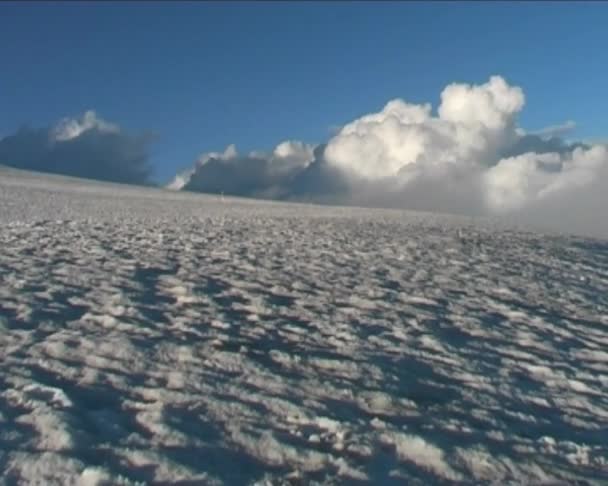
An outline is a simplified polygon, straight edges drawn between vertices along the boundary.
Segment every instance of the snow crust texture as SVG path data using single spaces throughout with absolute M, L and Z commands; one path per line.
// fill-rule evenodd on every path
M 2 170 L 0 178 L 0 484 L 72 485 L 157 484 L 608 484 L 608 242 L 530 232 L 462 218 L 408 212 L 279 204 L 83 182 Z

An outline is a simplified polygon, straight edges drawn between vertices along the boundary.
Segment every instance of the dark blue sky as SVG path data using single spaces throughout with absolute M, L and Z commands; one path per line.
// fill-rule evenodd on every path
M 578 125 L 576 137 L 603 138 L 608 134 L 605 92 L 608 81 L 608 3 L 594 3 L 417 3 L 403 2 L 371 3 L 281 2 L 218 3 L 198 2 L 0 3 L 0 136 L 8 135 L 24 122 L 41 127 L 92 108 L 102 117 L 132 131 L 152 130 L 159 135 L 152 157 L 157 179 L 165 181 L 204 151 L 222 150 L 231 142 L 242 150 L 271 148 L 286 138 L 318 143 L 328 138 L 331 127 L 380 108 L 391 98 L 401 97 L 414 102 L 431 102 L 436 107 L 442 87 L 453 81 L 478 83 L 497 73 L 523 88 L 527 99 L 520 125 L 532 130 L 573 119 Z

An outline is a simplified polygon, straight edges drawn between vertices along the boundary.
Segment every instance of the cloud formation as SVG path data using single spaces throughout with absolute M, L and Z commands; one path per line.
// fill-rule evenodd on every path
M 411 104 L 399 99 L 390 101 L 381 112 L 364 116 L 348 124 L 327 144 L 326 157 L 330 163 L 364 179 L 372 180 L 398 176 L 409 179 L 409 169 L 417 167 L 440 168 L 448 164 L 462 164 L 483 160 L 489 164 L 497 150 L 515 137 L 514 117 L 524 104 L 524 96 L 520 88 L 510 87 L 501 77 L 492 77 L 488 83 L 480 86 L 453 84 L 445 88 L 442 94 L 437 118 L 432 115 L 430 104 L 419 105 Z
M 88 111 L 79 118 L 65 118 L 53 126 L 40 129 L 23 127 L 14 134 L 0 139 L 0 164 L 6 165 L 22 169 L 33 170 L 107 181 L 136 184 L 148 184 L 151 171 L 148 161 L 149 146 L 152 141 L 151 135 L 132 135 L 125 132 L 118 126 L 103 120 L 92 111 Z
M 479 85 L 455 83 L 449 85 L 441 92 L 441 101 L 434 114 L 431 104 L 412 104 L 400 99 L 391 100 L 378 112 L 363 116 L 343 126 L 325 143 L 316 147 L 293 141 L 284 142 L 268 153 L 257 152 L 239 156 L 233 145 L 223 153 L 207 154 L 199 159 L 191 170 L 177 177 L 172 187 L 190 190 L 260 197 L 302 200 L 438 211 L 479 215 L 507 215 L 519 217 L 521 221 L 554 222 L 553 227 L 596 230 L 598 222 L 584 212 L 606 200 L 608 164 L 608 148 L 601 144 L 568 143 L 560 138 L 575 127 L 573 121 L 529 133 L 517 125 L 517 118 L 526 102 L 523 90 L 499 76 L 492 76 L 487 82 Z M 570 221 L 562 222 L 553 208 L 560 208 L 562 215 L 569 214 Z M 581 223 L 578 219 L 586 215 L 590 224 Z
M 278 145 L 271 153 L 259 152 L 254 152 L 244 155 L 239 155 L 234 145 L 230 145 L 223 153 L 211 153 L 203 154 L 197 161 L 194 167 L 184 173 L 178 175 L 168 187 L 231 195 L 272 198 L 280 198 L 288 196 L 291 191 L 290 187 L 294 179 L 305 170 L 314 161 L 314 147 L 301 142 L 291 141 L 286 141 Z
M 556 137 L 560 137 L 565 135 L 573 131 L 576 127 L 576 123 L 572 120 L 568 120 L 562 124 L 554 125 L 544 128 L 535 132 L 534 134 L 543 137 L 549 137 L 547 138 Z

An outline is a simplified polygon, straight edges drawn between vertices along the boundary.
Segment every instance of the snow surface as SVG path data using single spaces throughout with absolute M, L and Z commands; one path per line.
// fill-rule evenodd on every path
M 127 484 L 608 484 L 608 242 L 510 229 L 485 221 L 411 212 L 282 204 L 129 187 L 0 169 L 0 484 L 80 485 Z

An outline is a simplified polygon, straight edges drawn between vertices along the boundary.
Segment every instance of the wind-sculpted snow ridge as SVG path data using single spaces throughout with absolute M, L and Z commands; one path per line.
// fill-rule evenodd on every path
M 46 186 L 38 179 L 13 173 L 0 174 L 0 484 L 115 484 L 413 484 L 608 484 L 608 244 L 603 241 L 506 229 L 456 218 L 417 213 L 275 204 L 97 184 L 82 184 L 49 178 Z

